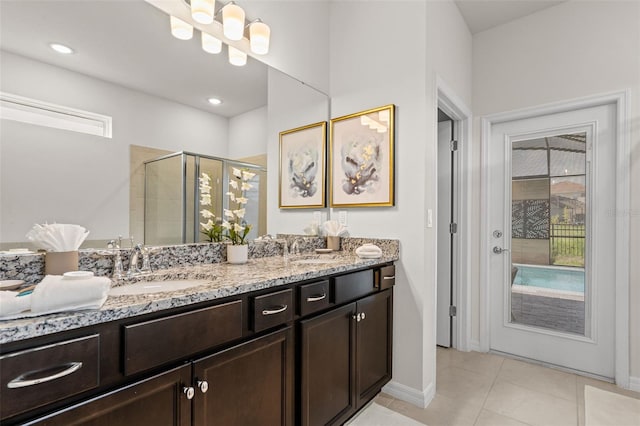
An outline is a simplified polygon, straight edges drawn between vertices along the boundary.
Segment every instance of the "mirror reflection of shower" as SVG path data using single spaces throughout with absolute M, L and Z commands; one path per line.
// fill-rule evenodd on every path
M 209 220 L 200 216 L 203 208 L 211 211 L 215 216 L 214 221 L 222 222 L 224 209 L 229 208 L 229 180 L 233 175 L 233 168 L 249 171 L 256 174 L 251 180 L 252 188 L 244 194 L 248 200 L 244 220 L 253 226 L 247 238 L 252 239 L 266 233 L 266 168 L 255 164 L 187 152 L 177 152 L 145 162 L 144 217 L 144 243 L 148 245 L 164 245 L 203 242 L 209 241 L 208 237 L 203 233 L 201 223 Z M 202 206 L 198 178 L 205 172 L 211 179 L 210 185 L 211 205 Z

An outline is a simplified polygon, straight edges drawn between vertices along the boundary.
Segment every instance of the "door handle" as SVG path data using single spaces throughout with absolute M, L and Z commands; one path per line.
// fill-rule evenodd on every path
M 510 250 L 511 249 L 502 248 L 498 246 L 494 246 L 492 251 L 496 254 L 501 254 L 504 252 L 509 252 Z

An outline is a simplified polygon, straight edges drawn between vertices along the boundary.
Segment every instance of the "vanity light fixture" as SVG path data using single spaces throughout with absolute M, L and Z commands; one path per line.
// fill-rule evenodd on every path
M 244 52 L 230 45 L 228 47 L 229 61 L 232 65 L 237 66 L 242 66 L 246 65 L 247 61 L 247 54 Z
M 232 1 L 231 1 L 222 8 L 223 33 L 227 39 L 237 41 L 243 39 L 245 24 L 245 13 L 243 9 Z
M 270 27 L 261 20 L 261 19 L 257 19 L 250 24 L 249 23 L 250 41 L 250 48 L 253 53 L 262 55 L 267 54 L 269 50 L 270 34 Z
M 203 24 L 210 24 L 214 21 L 215 4 L 215 0 L 191 0 L 190 5 L 192 18 L 197 22 Z
M 50 43 L 49 45 L 51 49 L 61 54 L 70 54 L 75 53 L 73 49 L 65 45 L 57 43 Z
M 206 53 L 217 54 L 221 52 L 223 42 L 243 41 L 237 47 L 229 46 L 229 62 L 236 66 L 244 66 L 247 62 L 247 54 L 245 49 L 249 48 L 253 54 L 264 55 L 269 52 L 271 28 L 260 19 L 246 21 L 245 11 L 233 1 L 224 4 L 216 11 L 216 0 L 182 0 L 191 12 L 190 16 L 179 13 L 180 18 L 172 15 L 173 11 L 157 6 L 170 16 L 171 31 L 173 36 L 181 40 L 190 40 L 193 36 L 194 26 L 201 30 L 201 46 Z M 215 24 L 205 28 L 201 28 L 198 24 L 206 25 Z M 211 33 L 207 32 L 211 29 Z
M 170 20 L 171 32 L 174 37 L 183 40 L 190 40 L 193 35 L 193 26 L 186 22 L 174 16 L 170 16 Z
M 219 54 L 222 50 L 222 41 L 209 34 L 202 32 L 201 35 L 202 49 L 206 52 L 213 54 Z
M 213 105 L 218 105 L 222 104 L 222 100 L 213 97 L 208 99 L 208 102 Z

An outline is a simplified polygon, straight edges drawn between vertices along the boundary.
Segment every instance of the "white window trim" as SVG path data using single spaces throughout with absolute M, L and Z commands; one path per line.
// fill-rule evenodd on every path
M 50 103 L 4 92 L 0 92 L 0 118 L 32 124 L 100 136 L 112 139 L 112 117 Z

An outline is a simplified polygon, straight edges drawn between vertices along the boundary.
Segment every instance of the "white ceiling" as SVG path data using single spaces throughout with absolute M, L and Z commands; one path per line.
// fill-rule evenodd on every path
M 559 1 L 543 0 L 454 0 L 467 24 L 471 33 L 474 34 L 506 23 L 525 16 L 559 4 L 566 0 Z
M 225 48 L 221 54 L 211 55 L 201 50 L 199 33 L 195 31 L 193 40 L 183 41 L 171 37 L 168 16 L 142 0 L 115 1 L 77 0 L 0 1 L 0 48 L 4 50 L 85 74 L 140 91 L 175 101 L 224 116 L 229 117 L 266 105 L 267 101 L 267 65 L 249 57 L 246 67 L 237 67 L 229 64 Z M 48 47 L 49 42 L 58 42 L 74 48 L 76 52 L 72 55 L 59 55 Z M 215 108 L 206 101 L 209 97 L 219 97 L 225 102 Z

